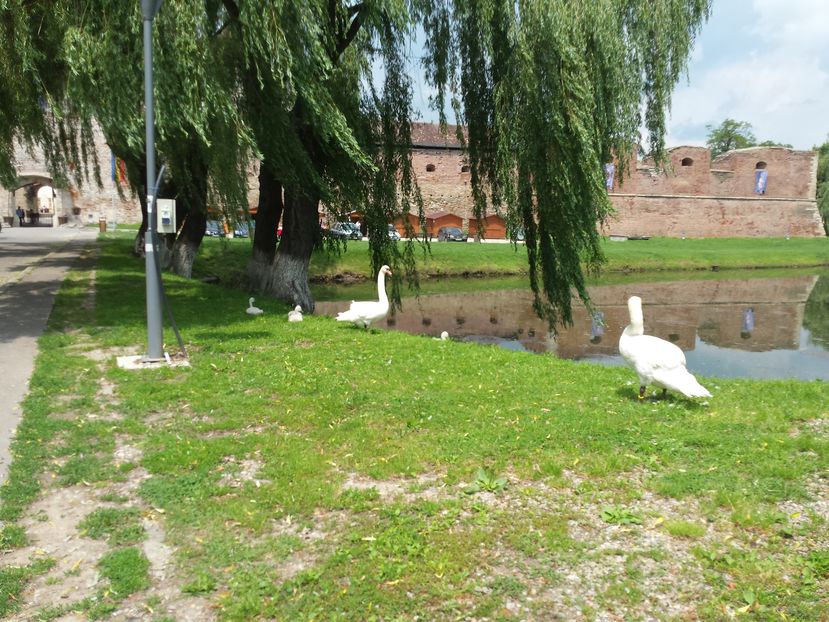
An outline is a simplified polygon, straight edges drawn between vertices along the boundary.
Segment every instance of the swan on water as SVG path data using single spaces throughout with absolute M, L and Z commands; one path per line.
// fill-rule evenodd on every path
M 385 276 L 393 274 L 388 265 L 383 265 L 378 273 L 377 280 L 378 301 L 352 301 L 348 310 L 338 313 L 337 317 L 337 321 L 351 322 L 357 326 L 361 326 L 368 330 L 371 323 L 386 316 L 389 309 L 389 303 L 385 288 Z

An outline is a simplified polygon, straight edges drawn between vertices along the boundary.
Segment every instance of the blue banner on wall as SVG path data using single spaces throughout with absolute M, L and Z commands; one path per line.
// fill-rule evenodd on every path
M 614 184 L 615 166 L 613 163 L 605 163 L 604 166 L 605 179 L 606 183 L 606 189 L 612 192 Z
M 765 194 L 767 185 L 768 170 L 755 170 L 755 193 L 760 194 Z

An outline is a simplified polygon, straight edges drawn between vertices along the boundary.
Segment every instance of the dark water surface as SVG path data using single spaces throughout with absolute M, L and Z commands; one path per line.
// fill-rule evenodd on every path
M 509 349 L 553 354 L 559 357 L 615 365 L 625 364 L 618 352 L 618 340 L 628 321 L 627 298 L 638 294 L 643 300 L 646 333 L 674 342 L 685 351 L 689 370 L 704 376 L 763 378 L 829 379 L 829 271 L 765 276 L 762 271 L 732 273 L 712 278 L 661 281 L 664 275 L 632 275 L 616 283 L 595 285 L 589 289 L 597 314 L 592 318 L 580 303 L 575 305 L 573 325 L 554 334 L 548 330 L 546 322 L 537 318 L 532 309 L 532 297 L 525 280 L 505 279 L 483 281 L 471 279 L 440 280 L 423 287 L 420 298 L 403 298 L 403 309 L 376 326 L 434 337 L 447 330 L 452 339 L 492 344 Z M 332 300 L 317 302 L 317 314 L 333 315 L 347 307 L 350 300 L 377 298 L 374 286 L 326 288 L 321 293 Z

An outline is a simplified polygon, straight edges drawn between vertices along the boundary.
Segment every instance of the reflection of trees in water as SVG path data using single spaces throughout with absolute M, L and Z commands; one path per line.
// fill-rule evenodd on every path
M 829 348 L 829 275 L 824 275 L 819 277 L 806 303 L 805 307 L 803 323 L 804 328 L 810 331 L 812 339 L 815 343 L 819 343 L 825 348 Z

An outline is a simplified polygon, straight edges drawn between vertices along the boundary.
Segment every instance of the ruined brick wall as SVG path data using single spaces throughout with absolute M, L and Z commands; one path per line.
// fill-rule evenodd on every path
M 633 153 L 628 163 L 629 172 L 620 186 L 617 174 L 610 197 L 617 212 L 604 229 L 605 234 L 687 237 L 820 236 L 824 234 L 815 199 L 817 155 L 813 152 L 777 147 L 756 147 L 728 152 L 712 160 L 709 148 L 683 146 L 668 150 L 669 162 L 663 171 L 646 160 L 639 163 Z M 451 125 L 446 136 L 440 134 L 436 125 L 416 124 L 413 131 L 413 165 L 423 196 L 426 213 L 448 212 L 460 215 L 467 229 L 473 213 L 469 173 L 462 170 L 466 163 Z M 755 173 L 759 168 L 767 172 L 766 194 L 755 194 Z
M 95 143 L 94 158 L 100 171 L 100 187 L 94 178 L 93 159 L 88 162 L 88 177 L 79 185 L 72 182 L 64 186 L 53 186 L 57 194 L 54 218 L 60 223 L 86 224 L 97 223 L 100 218 L 106 218 L 109 222 L 124 223 L 136 223 L 141 221 L 140 205 L 137 198 L 131 196 L 127 185 L 121 183 L 120 187 L 125 196 L 119 196 L 117 183 L 112 177 L 112 165 L 111 152 L 100 129 L 96 126 L 93 131 Z M 36 150 L 31 153 L 19 146 L 15 152 L 16 164 L 20 185 L 34 181 L 44 185 L 52 185 L 53 179 L 51 172 L 46 169 L 45 160 L 40 150 Z M 3 187 L 8 199 L 0 208 L 0 216 L 10 216 L 14 205 L 21 202 L 22 189 Z
M 788 235 L 794 237 L 812 237 L 822 235 L 823 230 L 815 202 L 803 199 L 729 198 L 656 195 L 611 195 L 616 214 L 603 229 L 604 234 L 626 236 L 708 237 L 782 237 Z
M 617 178 L 610 196 L 617 213 L 604 229 L 606 234 L 628 235 L 715 237 L 730 236 L 823 236 L 823 230 L 815 199 L 817 157 L 814 152 L 779 148 L 754 148 L 732 151 L 711 160 L 709 149 L 702 147 L 677 147 L 669 151 L 670 165 L 666 172 L 660 172 L 647 161 L 638 163 L 633 156 L 630 161 L 631 174 L 620 187 Z M 413 129 L 413 168 L 422 193 L 427 217 L 447 213 L 458 215 L 467 231 L 473 213 L 470 180 L 465 158 L 451 125 L 444 136 L 434 124 L 414 124 Z M 141 217 L 139 201 L 130 195 L 120 197 L 111 174 L 111 154 L 100 129 L 95 128 L 96 155 L 101 174 L 102 187 L 91 180 L 78 187 L 57 188 L 56 216 L 71 223 L 84 224 L 95 223 L 101 217 L 120 223 L 138 223 Z M 18 149 L 16 155 L 21 181 L 51 182 L 52 177 L 45 168 L 41 154 Z M 766 195 L 754 194 L 754 179 L 759 162 L 769 174 Z M 249 203 L 254 207 L 258 199 L 257 169 L 253 166 L 248 177 Z M 10 216 L 20 198 L 7 190 L 7 199 L 0 203 L 0 216 Z
M 817 155 L 811 151 L 800 151 L 779 147 L 756 147 L 727 152 L 711 161 L 709 149 L 702 147 L 677 147 L 669 151 L 669 164 L 661 171 L 648 161 L 637 163 L 633 158 L 629 163 L 630 175 L 620 184 L 617 174 L 610 197 L 617 212 L 604 229 L 607 234 L 630 236 L 746 237 L 765 236 L 820 236 L 824 233 L 815 198 Z M 757 170 L 766 170 L 767 182 L 764 195 L 754 192 Z
M 463 170 L 465 163 L 462 151 L 458 149 L 417 148 L 412 155 L 413 168 L 422 194 L 426 216 L 446 212 L 452 213 L 467 219 L 472 211 L 472 202 L 469 172 Z

